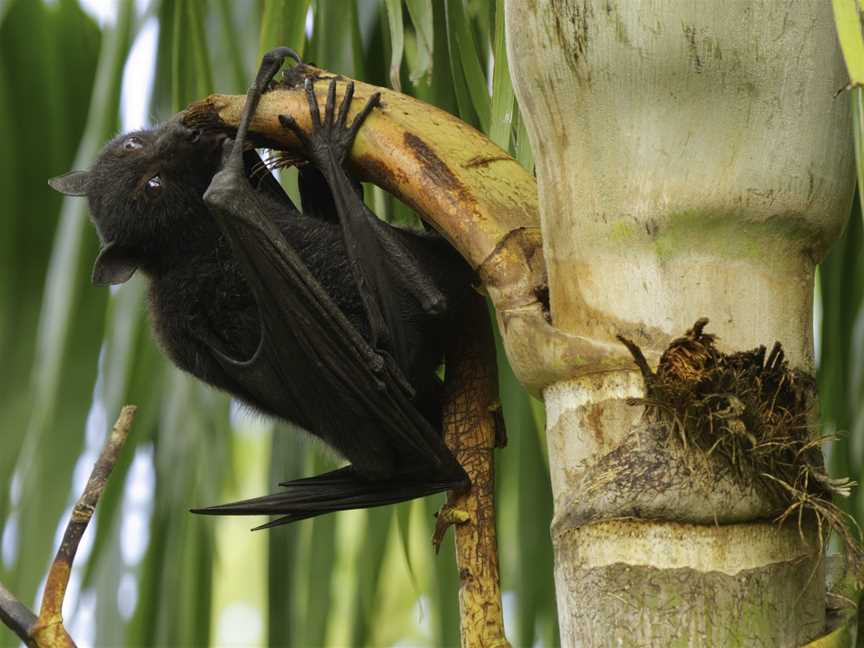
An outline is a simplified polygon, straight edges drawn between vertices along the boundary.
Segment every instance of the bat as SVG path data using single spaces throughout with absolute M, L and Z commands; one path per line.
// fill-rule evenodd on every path
M 123 284 L 138 270 L 149 278 L 149 306 L 154 335 L 167 356 L 180 368 L 263 412 L 300 426 L 336 450 L 350 464 L 333 472 L 280 484 L 284 490 L 263 497 L 196 510 L 204 514 L 277 515 L 265 528 L 335 511 L 388 504 L 469 486 L 467 475 L 443 442 L 441 430 L 441 383 L 436 374 L 459 307 L 468 295 L 473 274 L 462 258 L 436 233 L 398 228 L 379 220 L 364 204 L 356 182 L 345 171 L 344 162 L 365 119 L 380 103 L 380 95 L 373 95 L 349 125 L 347 117 L 354 93 L 350 82 L 340 106 L 336 106 L 335 81 L 330 82 L 323 117 L 319 110 L 313 79 L 307 79 L 305 87 L 313 128 L 305 133 L 289 114 L 279 120 L 298 137 L 309 164 L 300 168 L 301 212 L 269 172 L 250 182 L 262 163 L 248 141 L 249 125 L 260 98 L 287 57 L 301 61 L 291 49 L 278 47 L 265 55 L 249 93 L 236 137 L 188 128 L 175 118 L 156 128 L 122 135 L 107 144 L 90 170 L 69 172 L 48 182 L 63 194 L 86 196 L 101 243 L 91 276 L 95 285 Z

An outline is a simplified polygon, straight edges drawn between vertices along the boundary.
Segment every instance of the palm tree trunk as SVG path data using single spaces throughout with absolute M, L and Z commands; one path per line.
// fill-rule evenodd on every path
M 791 368 L 813 372 L 812 305 L 814 269 L 843 227 L 855 186 L 848 102 L 833 95 L 847 83 L 835 36 L 830 3 L 770 1 L 616 3 L 612 0 L 517 0 L 506 3 L 508 55 L 514 86 L 534 149 L 553 332 L 537 333 L 538 348 L 529 354 L 524 331 L 499 317 L 516 374 L 544 396 L 555 511 L 556 587 L 563 645 L 799 645 L 821 635 L 825 627 L 825 592 L 821 546 L 814 528 L 773 524 L 776 507 L 759 488 L 700 469 L 691 451 L 669 451 L 661 431 L 626 400 L 645 396 L 642 378 L 616 335 L 634 340 L 653 364 L 669 343 L 701 317 L 707 317 L 723 351 L 733 352 L 781 341 Z

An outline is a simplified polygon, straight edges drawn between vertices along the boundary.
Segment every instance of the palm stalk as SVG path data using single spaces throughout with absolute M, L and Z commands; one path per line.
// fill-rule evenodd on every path
M 669 428 L 644 417 L 646 386 L 626 348 L 614 342 L 619 335 L 646 355 L 643 371 L 698 318 L 709 317 L 721 351 L 738 352 L 780 341 L 791 371 L 813 374 L 812 299 L 815 267 L 844 226 L 852 198 L 854 175 L 848 104 L 832 97 L 846 83 L 829 4 L 729 2 L 724 4 L 567 2 L 507 3 L 508 53 L 515 88 L 535 154 L 552 326 L 533 329 L 534 355 L 526 352 L 525 336 L 504 335 L 517 376 L 544 395 L 555 510 L 556 585 L 562 640 L 566 645 L 671 645 L 674 641 L 702 645 L 801 645 L 825 632 L 825 597 L 819 519 L 802 515 L 800 524 L 777 525 L 770 519 L 785 510 L 751 479 L 733 479 L 731 468 L 712 470 L 698 448 L 670 441 Z

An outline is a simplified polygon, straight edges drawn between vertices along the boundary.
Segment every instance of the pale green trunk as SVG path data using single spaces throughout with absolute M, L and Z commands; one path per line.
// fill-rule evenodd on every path
M 641 420 L 641 408 L 626 405 L 625 398 L 644 396 L 642 379 L 616 335 L 623 334 L 642 346 L 653 365 L 668 342 L 705 316 L 723 351 L 739 351 L 780 340 L 792 366 L 813 372 L 812 303 L 814 269 L 845 224 L 853 191 L 853 163 L 848 101 L 834 94 L 847 83 L 828 3 L 785 0 L 705 2 L 616 2 L 612 0 L 512 0 L 506 6 L 510 69 L 535 154 L 552 321 L 549 326 L 530 314 L 499 312 L 499 320 L 517 376 L 545 398 L 555 509 L 556 586 L 563 645 L 626 645 L 793 646 L 825 633 L 825 589 L 818 543 L 812 529 L 778 528 L 768 518 L 774 509 L 760 491 L 695 470 L 686 453 L 658 449 L 661 432 Z M 609 479 L 611 461 L 627 468 Z

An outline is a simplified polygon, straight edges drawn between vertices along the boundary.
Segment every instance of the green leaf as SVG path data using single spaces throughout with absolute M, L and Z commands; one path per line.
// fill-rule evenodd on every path
M 66 199 L 56 231 L 44 291 L 36 284 L 28 288 L 42 297 L 33 353 L 29 400 L 32 405 L 26 426 L 26 437 L 16 460 L 21 478 L 22 502 L 40 503 L 19 510 L 19 546 L 28 548 L 20 554 L 9 584 L 22 599 L 30 601 L 50 559 L 52 541 L 61 513 L 69 501 L 72 471 L 83 441 L 84 425 L 95 380 L 106 292 L 82 289 L 89 284 L 89 266 L 95 252 L 95 240 L 86 221 L 86 205 L 79 199 Z M 44 159 L 55 165 L 60 157 L 67 158 L 74 141 L 63 130 L 63 113 L 56 108 L 81 99 L 81 89 L 65 88 L 56 62 L 62 58 L 69 66 L 67 72 L 91 76 L 96 42 L 78 40 L 97 37 L 91 23 L 73 3 L 63 2 L 46 9 L 41 3 L 15 2 L 3 23 L 2 43 L 24 57 L 21 61 L 2 56 L 23 75 L 13 82 L 21 109 L 15 123 L 24 136 L 19 145 L 31 147 L 44 161 L 31 164 L 27 179 L 22 179 L 22 196 L 30 196 L 26 207 L 15 212 L 47 215 L 58 202 L 44 184 L 47 176 Z M 116 109 L 122 63 L 129 46 L 131 2 L 120 4 L 118 22 L 103 43 L 86 129 L 73 166 L 81 168 L 94 158 L 97 150 L 116 126 Z M 23 250 L 45 263 L 40 242 L 53 230 L 41 226 L 36 218 L 27 218 L 33 233 L 32 248 Z M 82 119 L 85 102 L 68 108 L 72 125 Z M 26 383 L 26 370 L 17 379 Z M 52 148 L 54 132 L 59 149 Z M 27 245 L 26 238 L 20 237 L 18 245 Z M 20 329 L 18 336 L 33 335 Z M 26 277 L 26 263 L 20 266 Z
M 93 550 L 93 559 L 87 563 L 82 588 L 89 586 L 97 571 L 104 571 L 109 568 L 101 564 L 106 561 L 116 564 L 116 553 L 107 549 L 106 544 L 118 545 L 124 540 L 119 535 L 120 529 L 115 523 L 116 515 L 122 499 L 127 472 L 138 446 L 149 441 L 149 432 L 153 416 L 148 417 L 145 412 L 154 410 L 149 404 L 155 401 L 148 397 L 137 400 L 129 394 L 132 377 L 145 353 L 144 346 L 152 347 L 144 316 L 144 302 L 146 282 L 142 277 L 136 277 L 115 291 L 109 300 L 104 343 L 100 366 L 100 379 L 97 384 L 96 397 L 100 402 L 110 425 L 125 403 L 141 404 L 132 432 L 112 472 L 112 477 L 100 498 Z M 81 567 L 80 559 L 75 566 Z
M 397 536 L 409 578 L 414 588 L 415 593 L 419 593 L 420 590 L 412 556 L 412 551 L 410 539 L 410 529 L 412 512 L 414 509 L 412 502 L 405 502 L 400 504 L 396 505 Z
M 851 85 L 861 85 L 864 81 L 864 32 L 862 26 L 862 5 L 860 0 L 832 0 L 837 32 L 849 74 Z
M 445 21 L 446 27 L 445 33 L 449 56 L 444 57 L 446 63 L 449 67 L 452 84 L 448 91 L 455 97 L 456 110 L 452 112 L 468 123 L 477 126 L 479 125 L 479 119 L 472 103 L 465 77 L 464 71 L 460 62 L 461 58 L 457 36 L 457 27 L 451 19 L 452 14 L 449 9 L 450 0 L 441 5 L 447 8 L 447 12 Z M 441 52 L 440 48 L 436 47 L 436 52 Z M 436 70 L 441 69 L 436 63 Z M 436 22 L 436 35 L 438 31 Z
M 516 125 L 515 158 L 526 169 L 532 170 L 534 166 L 533 152 L 531 146 L 525 122 L 517 108 L 514 118 Z
M 856 163 L 857 181 L 860 213 L 864 217 L 864 199 L 859 188 L 864 187 L 864 88 L 860 87 L 856 87 L 851 90 L 850 97 L 852 108 L 853 132 L 853 139 Z
M 336 521 L 334 515 L 326 515 L 302 522 L 311 529 L 302 559 L 301 590 L 305 609 L 297 628 L 298 639 L 291 645 L 304 646 L 324 646 L 332 597 L 332 585 L 331 574 L 336 558 L 336 543 L 335 539 Z M 332 462 L 313 456 L 312 467 L 308 474 L 318 474 L 334 469 Z
M 245 42 L 241 40 L 236 17 L 233 11 L 238 5 L 227 0 L 218 0 L 217 11 L 222 32 L 221 40 L 224 44 L 222 50 L 226 54 L 220 57 L 217 50 L 217 62 L 214 69 L 218 80 L 224 77 L 218 73 L 223 64 L 230 70 L 231 87 L 233 92 L 242 93 L 249 83 L 245 64 L 246 58 L 243 51 L 243 46 Z M 216 81 L 218 87 L 222 90 L 222 84 Z
M 864 151 L 864 101 L 862 97 L 864 79 L 864 21 L 864 10 L 860 0 L 832 0 L 838 37 L 850 78 L 849 86 L 852 109 L 854 140 L 858 188 L 864 187 L 864 160 L 861 155 Z M 860 215 L 864 216 L 864 199 L 859 192 L 862 207 Z
M 306 18 L 310 3 L 309 0 L 267 0 L 264 4 L 264 12 L 261 23 L 258 56 L 258 60 L 267 51 L 278 46 L 287 46 L 292 48 L 302 57 L 304 53 L 306 40 L 305 35 Z
M 388 22 L 390 34 L 391 49 L 390 68 L 389 79 L 390 77 L 390 86 L 395 90 L 401 92 L 402 88 L 400 78 L 400 73 L 402 60 L 404 49 L 404 29 L 402 11 L 402 0 L 386 0 Z
M 414 28 L 414 34 L 409 37 L 410 45 L 406 41 L 406 56 L 410 71 L 410 80 L 414 85 L 427 78 L 432 74 L 434 57 L 434 14 L 431 0 L 406 0 L 406 4 L 411 21 Z
M 207 645 L 210 627 L 212 590 L 211 583 L 214 548 L 214 522 L 210 517 L 190 515 L 186 511 L 218 501 L 230 457 L 230 427 L 228 423 L 228 404 L 226 399 L 175 369 L 168 369 L 163 380 L 164 389 L 163 402 L 155 403 L 160 410 L 159 432 L 155 442 L 156 495 L 150 534 L 151 544 L 142 572 L 144 576 L 139 595 L 140 605 L 127 643 L 149 645 Z
M 349 76 L 356 77 L 355 64 L 362 64 L 362 61 L 354 61 L 351 35 L 354 31 L 357 18 L 355 3 L 344 4 L 317 0 L 314 6 L 314 22 L 312 40 L 310 47 L 312 62 L 329 70 L 338 71 Z
M 833 475 L 844 476 L 857 473 L 862 467 L 855 455 L 861 456 L 861 451 L 850 454 L 850 442 L 860 445 L 863 440 L 859 437 L 850 439 L 848 435 L 854 424 L 853 413 L 857 397 L 850 391 L 850 379 L 853 375 L 853 367 L 860 363 L 862 359 L 851 355 L 853 324 L 864 303 L 864 236 L 861 218 L 852 217 L 846 230 L 819 268 L 820 294 L 822 304 L 821 345 L 818 379 L 820 398 L 820 412 L 825 433 L 838 432 L 842 437 L 832 445 L 829 466 Z M 855 498 L 860 497 L 861 489 L 856 489 Z M 857 202 L 852 209 L 857 214 Z
M 300 560 L 299 551 L 303 527 L 300 523 L 278 527 L 268 531 L 268 646 L 288 646 L 299 633 L 298 626 L 303 624 L 303 618 L 295 618 L 302 594 L 295 584 L 304 565 Z M 289 426 L 278 425 L 272 436 L 270 483 L 275 486 L 278 482 L 289 481 L 303 477 L 304 455 L 297 440 L 291 436 L 300 433 Z
M 173 17 L 171 27 L 172 48 L 171 55 L 171 76 L 172 112 L 178 112 L 195 99 L 206 96 L 213 90 L 212 74 L 209 60 L 208 47 L 203 25 L 203 10 L 201 0 L 173 1 Z
M 386 553 L 389 547 L 388 539 L 394 512 L 394 508 L 390 506 L 370 509 L 365 513 L 367 517 L 366 528 L 361 548 L 356 557 L 356 585 L 354 597 L 354 615 L 351 645 L 360 646 L 369 645 L 372 635 L 374 621 L 376 617 L 376 602 L 380 600 L 378 590 Z
M 478 119 L 481 131 L 489 133 L 490 119 L 490 102 L 485 74 L 481 65 L 471 26 L 467 17 L 461 0 L 447 0 L 448 37 L 450 44 L 451 66 L 458 66 L 460 74 L 453 72 L 454 80 L 458 77 L 464 77 L 464 85 Z M 457 98 L 462 113 L 467 109 L 463 105 L 465 99 L 464 94 L 457 88 Z
M 489 135 L 490 139 L 505 150 L 510 150 L 511 136 L 515 99 L 514 93 L 510 79 L 506 48 L 505 33 L 503 0 L 497 0 L 499 6 L 496 13 L 494 55 L 493 86 Z
M 455 558 L 454 536 L 451 530 L 445 537 L 438 554 L 432 557 L 434 582 L 430 613 L 433 624 L 433 646 L 460 646 L 459 631 L 460 627 L 458 605 L 459 578 Z M 432 538 L 434 514 L 441 508 L 441 497 L 427 497 L 424 502 L 425 508 L 423 538 Z M 429 546 L 427 543 L 425 551 L 430 552 Z

